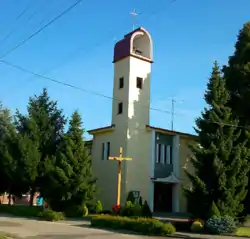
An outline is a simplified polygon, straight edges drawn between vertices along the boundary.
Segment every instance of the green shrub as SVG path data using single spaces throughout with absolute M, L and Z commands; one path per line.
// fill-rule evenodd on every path
M 142 206 L 143 206 L 143 204 L 142 197 L 140 195 L 139 201 L 139 205 Z
M 209 214 L 209 218 L 211 218 L 215 216 L 220 217 L 221 215 L 218 208 L 214 202 L 213 202 L 211 206 Z
M 132 204 L 132 202 L 131 201 L 127 201 L 124 208 L 122 208 L 121 213 L 122 216 L 131 217 L 138 217 L 142 216 L 142 208 L 139 203 Z
M 133 205 L 135 203 L 135 199 L 133 191 L 130 191 L 128 194 L 127 200 L 125 201 L 130 201 Z
M 133 216 L 133 203 L 130 201 L 126 201 L 125 205 L 121 210 L 121 215 L 124 216 L 128 216 L 126 217 Z
M 128 230 L 140 233 L 149 235 L 153 235 L 164 236 L 173 234 L 176 231 L 173 225 L 169 223 L 166 224 L 156 219 L 142 218 L 133 218 L 116 216 L 104 215 L 93 216 L 91 222 L 91 226 L 95 227 L 104 228 L 121 229 Z
M 64 220 L 65 218 L 63 213 L 61 212 L 57 212 L 50 209 L 49 209 L 47 210 L 46 210 L 40 213 L 39 216 L 42 219 L 48 221 L 55 221 Z
M 26 217 L 37 217 L 39 213 L 43 211 L 43 207 L 39 206 L 14 205 L 8 205 L 0 204 L 0 213 L 9 214 L 17 216 Z
M 86 204 L 83 204 L 82 209 L 82 216 L 88 216 L 88 208 Z
M 205 223 L 206 228 L 209 232 L 213 234 L 217 234 L 232 233 L 236 231 L 237 227 L 236 223 L 232 217 L 228 216 L 224 216 L 218 217 L 219 216 L 215 216 L 207 220 L 206 225 Z
M 135 203 L 132 208 L 132 213 L 134 217 L 138 217 L 142 216 L 142 208 L 140 204 L 136 203 Z
M 142 208 L 142 212 L 141 212 L 143 217 L 153 218 L 152 217 L 152 213 L 146 200 L 145 200 L 143 205 Z
M 201 221 L 194 221 L 191 226 L 191 231 L 194 232 L 199 232 L 203 231 L 204 227 L 204 226 Z
M 101 202 L 99 199 L 96 203 L 95 208 L 96 213 L 98 213 L 98 214 L 102 212 L 103 211 L 103 207 Z

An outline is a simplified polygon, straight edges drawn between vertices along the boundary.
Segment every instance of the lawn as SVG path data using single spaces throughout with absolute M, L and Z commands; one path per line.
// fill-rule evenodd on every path
M 235 235 L 241 237 L 250 237 L 250 228 L 243 227 L 239 227 L 241 228 L 238 228 Z

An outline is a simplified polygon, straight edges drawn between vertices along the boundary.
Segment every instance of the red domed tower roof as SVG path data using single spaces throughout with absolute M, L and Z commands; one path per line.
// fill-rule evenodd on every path
M 113 61 L 114 63 L 125 58 L 129 56 L 132 56 L 138 58 L 142 60 L 147 61 L 152 63 L 153 62 L 152 57 L 152 40 L 150 34 L 143 28 L 141 27 L 125 35 L 123 39 L 116 43 L 114 49 L 114 54 Z

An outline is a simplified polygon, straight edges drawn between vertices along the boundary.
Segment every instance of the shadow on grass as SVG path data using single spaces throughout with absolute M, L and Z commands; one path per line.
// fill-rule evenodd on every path
M 143 235 L 143 234 L 131 231 L 125 230 L 121 230 L 104 227 L 96 227 L 96 226 L 94 227 L 89 224 L 82 224 L 80 225 L 76 225 L 74 226 L 82 227 L 90 229 L 96 229 L 110 232 L 122 234 L 133 235 Z

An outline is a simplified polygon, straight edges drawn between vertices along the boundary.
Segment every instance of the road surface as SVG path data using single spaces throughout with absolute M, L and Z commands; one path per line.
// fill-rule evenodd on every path
M 89 228 L 89 222 L 76 221 L 54 222 L 56 223 L 50 222 L 38 221 L 34 220 L 21 218 L 0 216 L 0 234 L 3 233 L 7 235 L 17 237 L 15 238 L 40 239 L 74 239 L 110 239 L 138 239 L 149 238 L 143 236 L 127 234 L 123 234 L 114 232 Z M 157 236 L 152 238 L 158 238 Z

